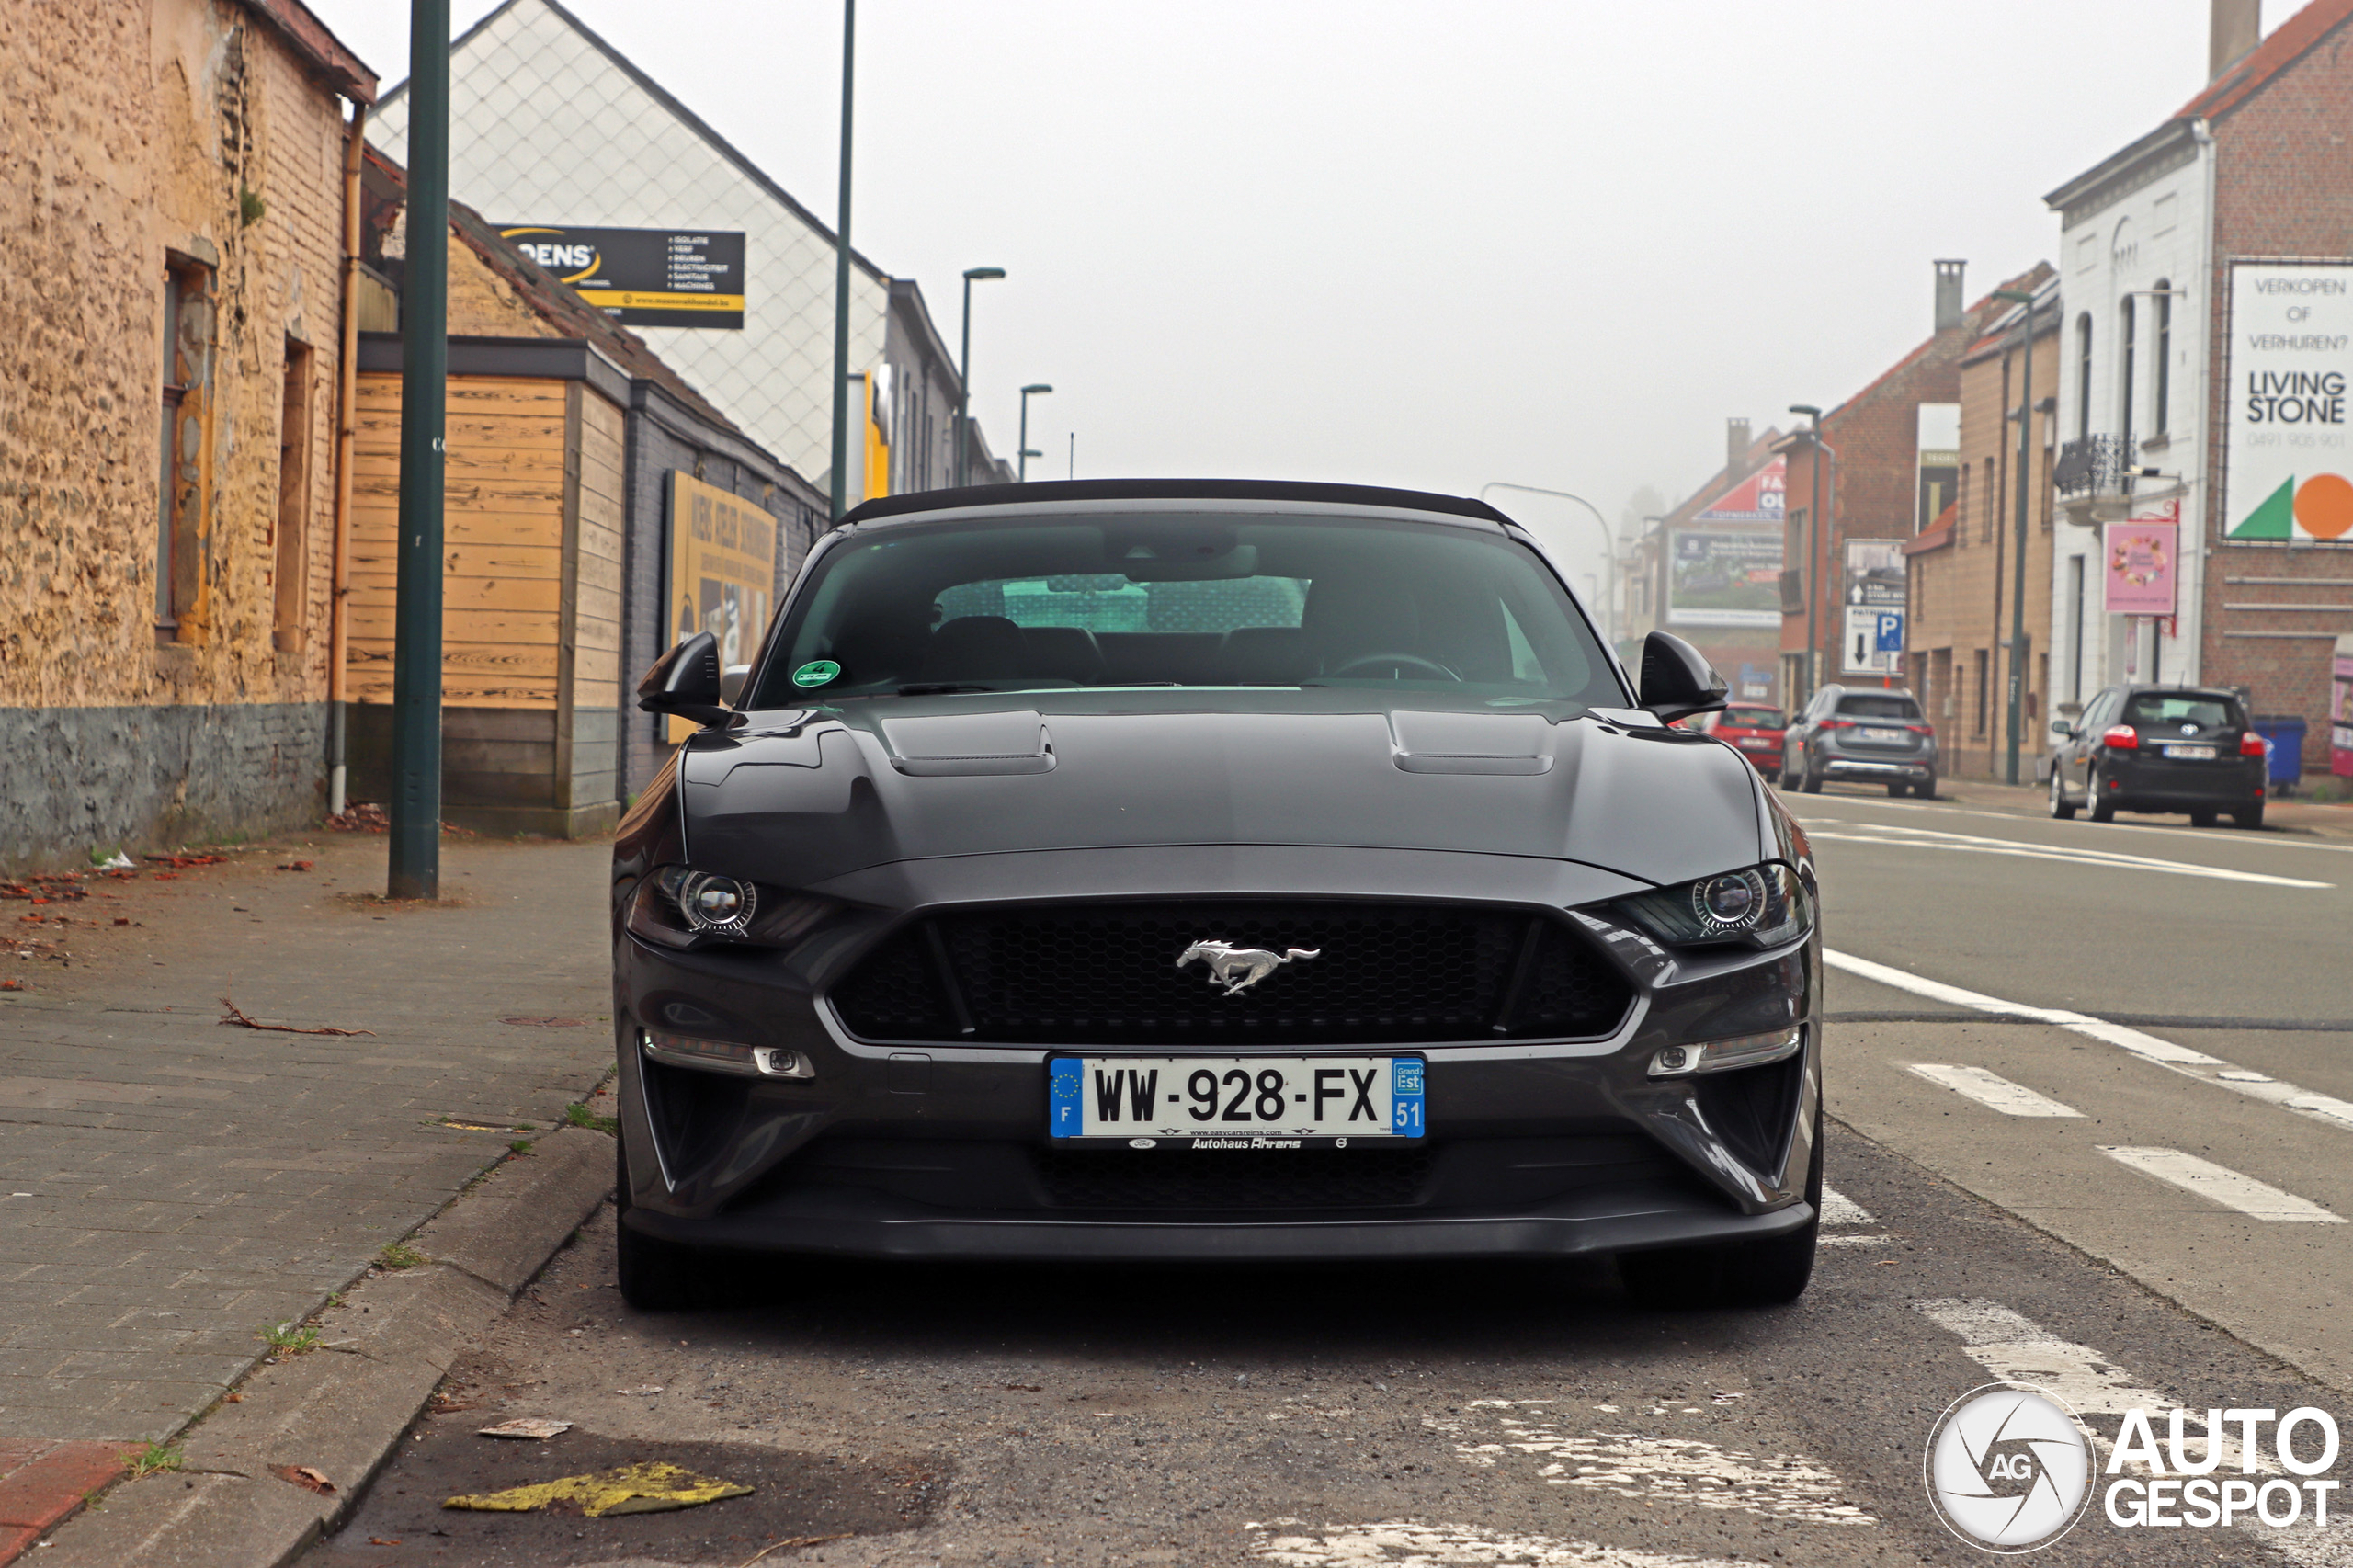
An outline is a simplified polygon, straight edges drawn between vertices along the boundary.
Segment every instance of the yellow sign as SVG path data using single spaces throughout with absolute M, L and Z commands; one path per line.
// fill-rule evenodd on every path
M 777 520 L 752 503 L 680 472 L 673 470 L 670 498 L 666 645 L 674 645 L 699 631 L 710 631 L 718 639 L 722 667 L 748 664 L 767 624 L 774 589 L 778 539 Z M 681 741 L 696 728 L 689 721 L 673 719 L 669 725 L 671 742 Z
M 615 290 L 581 287 L 576 290 L 583 301 L 602 309 L 625 311 L 637 310 L 685 311 L 741 313 L 745 309 L 745 295 L 697 294 Z

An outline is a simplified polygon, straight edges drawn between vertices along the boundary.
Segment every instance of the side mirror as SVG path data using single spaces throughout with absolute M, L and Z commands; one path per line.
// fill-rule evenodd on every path
M 2073 739 L 2076 733 L 2074 723 L 2063 720 L 2055 720 L 2050 724 L 2051 733 L 2063 739 Z
M 1641 705 L 1668 724 L 1692 714 L 1723 710 L 1728 700 L 1728 683 L 1690 643 L 1669 633 L 1654 631 L 1645 636 L 1641 663 Z
M 740 708 L 742 693 L 747 680 L 751 666 L 747 664 L 724 666 L 721 681 L 721 699 L 732 709 Z
M 723 701 L 722 670 L 718 642 L 712 633 L 699 632 L 668 650 L 652 667 L 638 685 L 638 705 L 642 710 L 687 719 L 706 726 L 725 726 L 735 716 Z

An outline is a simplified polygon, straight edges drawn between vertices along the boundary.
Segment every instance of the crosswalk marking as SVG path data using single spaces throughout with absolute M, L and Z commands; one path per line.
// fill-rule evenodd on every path
M 1821 1223 L 1826 1227 L 1857 1227 L 1873 1225 L 1878 1222 L 1871 1214 L 1843 1194 L 1825 1184 L 1823 1190 L 1821 1209 Z
M 2003 1114 L 2018 1117 L 2083 1119 L 2082 1112 L 1981 1067 L 1928 1063 L 1904 1063 L 1909 1072 Z
M 2184 1152 L 2163 1148 L 2100 1146 L 2101 1152 L 2127 1166 L 2254 1218 L 2273 1222 L 2343 1223 L 2345 1219 L 2313 1202 Z

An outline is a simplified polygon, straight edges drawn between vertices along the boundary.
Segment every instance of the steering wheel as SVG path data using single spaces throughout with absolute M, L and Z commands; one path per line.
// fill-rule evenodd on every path
M 1405 666 L 1414 666 L 1429 673 L 1434 678 L 1461 683 L 1462 678 L 1459 674 L 1437 661 L 1406 653 L 1378 652 L 1362 654 L 1350 659 L 1338 667 L 1324 673 L 1335 678 L 1346 677 L 1364 666 L 1393 666 L 1402 670 Z

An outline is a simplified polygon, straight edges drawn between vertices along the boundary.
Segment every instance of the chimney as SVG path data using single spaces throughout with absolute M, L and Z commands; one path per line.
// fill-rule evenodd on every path
M 1963 275 L 1966 265 L 1964 260 L 1938 260 L 1934 263 L 1935 285 L 1934 329 L 1938 334 L 1959 327 L 1962 324 L 1964 313 Z
M 1731 476 L 1737 476 L 1744 472 L 1752 440 L 1750 421 L 1745 418 L 1732 418 L 1727 420 L 1727 441 L 1726 473 Z
M 2260 40 L 2260 0 L 2211 0 L 2209 81 L 2221 77 L 2226 70 L 2256 48 Z

